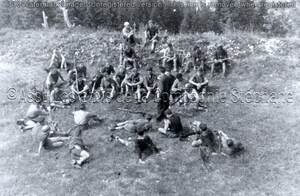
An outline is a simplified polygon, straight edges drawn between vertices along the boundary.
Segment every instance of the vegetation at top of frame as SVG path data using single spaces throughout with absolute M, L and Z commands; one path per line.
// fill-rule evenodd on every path
M 223 33 L 226 31 L 234 31 L 236 30 L 261 32 L 271 36 L 279 36 L 292 35 L 299 32 L 299 7 L 285 8 L 276 8 L 265 6 L 226 6 L 215 6 L 214 8 L 200 4 L 200 6 L 169 6 L 177 3 L 169 0 L 151 0 L 152 6 L 141 6 L 142 3 L 148 3 L 148 1 L 142 0 L 126 0 L 121 2 L 128 3 L 135 3 L 134 6 L 124 8 L 123 6 L 91 6 L 91 2 L 97 3 L 101 5 L 107 0 L 96 0 L 92 1 L 84 0 L 78 1 L 72 1 L 73 5 L 77 2 L 81 2 L 83 6 L 71 6 L 67 7 L 70 20 L 72 24 L 93 28 L 103 28 L 117 30 L 122 29 L 122 24 L 126 21 L 137 24 L 137 28 L 142 28 L 143 24 L 146 24 L 149 19 L 156 21 L 161 28 L 173 33 L 193 33 L 197 32 L 201 33 L 211 31 L 217 33 Z M 49 26 L 56 28 L 61 28 L 65 27 L 62 10 L 57 6 L 26 6 L 22 0 L 23 6 L 19 5 L 17 0 L 13 5 L 10 0 L 4 0 L 0 2 L 0 27 L 12 27 L 16 29 L 21 29 L 42 28 L 43 19 L 42 12 L 44 11 L 48 18 Z M 239 3 L 242 4 L 248 4 L 263 5 L 267 0 L 252 1 L 254 0 L 217 0 L 215 5 L 227 5 Z M 39 0 L 29 1 L 31 2 L 42 3 L 47 1 Z M 155 5 L 166 5 L 164 6 L 154 6 Z M 66 5 L 70 1 L 66 0 Z M 58 3 L 62 1 L 57 0 Z

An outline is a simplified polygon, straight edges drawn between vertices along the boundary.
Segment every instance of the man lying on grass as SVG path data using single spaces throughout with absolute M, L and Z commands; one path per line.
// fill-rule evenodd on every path
M 34 126 L 35 128 L 36 123 L 38 123 L 42 122 L 48 117 L 49 113 L 48 109 L 41 103 L 43 102 L 35 102 L 31 104 L 24 119 L 21 119 L 17 120 L 17 125 L 19 125 L 22 132 L 24 132 L 28 130 L 31 130 Z
M 74 132 L 71 138 L 69 145 L 70 152 L 71 154 L 72 162 L 71 162 L 73 166 L 77 168 L 81 168 L 82 164 L 90 158 L 90 152 L 89 154 L 88 149 L 84 144 L 82 138 L 82 129 L 77 127 Z
M 89 125 L 89 122 L 92 120 L 99 122 L 101 122 L 105 119 L 100 117 L 99 116 L 86 111 L 86 106 L 83 104 L 82 103 L 79 107 L 79 110 L 72 112 L 72 113 L 74 116 L 74 120 L 76 127 L 78 127 L 83 130 L 84 130 L 88 129 Z
M 129 120 L 122 122 L 118 123 L 116 127 L 111 128 L 111 130 L 119 130 L 124 129 L 131 132 L 135 133 L 140 129 L 147 125 L 151 125 L 150 123 L 152 119 L 152 116 L 150 115 L 145 115 L 145 118 Z
M 64 145 L 64 141 L 68 140 L 71 138 L 67 135 L 69 135 L 69 132 L 65 133 L 59 133 L 57 130 L 57 126 L 52 126 L 52 127 L 46 124 L 42 126 L 42 127 L 37 133 L 37 139 L 39 142 L 39 144 L 38 153 L 35 155 L 39 156 L 41 152 L 42 148 L 49 150 L 50 149 L 60 147 Z

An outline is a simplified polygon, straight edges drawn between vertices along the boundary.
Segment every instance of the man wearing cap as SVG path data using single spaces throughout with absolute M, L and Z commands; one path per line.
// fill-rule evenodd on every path
M 133 68 L 130 75 L 127 77 L 125 77 L 124 82 L 126 86 L 126 93 L 125 93 L 127 96 L 130 90 L 131 88 L 137 97 L 138 103 L 141 103 L 141 86 L 143 83 L 143 78 L 136 68 Z
M 147 72 L 145 76 L 144 85 L 147 91 L 146 100 L 148 100 L 151 94 L 151 93 L 155 93 L 157 87 L 157 83 L 156 81 L 157 77 L 156 76 L 153 72 L 153 71 L 152 67 L 148 66 L 147 65 L 146 70 Z
M 228 63 L 228 56 L 227 52 L 223 47 L 221 44 L 217 49 L 216 53 L 215 54 L 214 63 L 212 65 L 211 69 L 211 73 L 212 77 L 213 77 L 215 66 L 222 66 L 222 77 L 225 77 L 226 67 Z
M 80 109 L 71 113 L 74 115 L 74 120 L 76 127 L 80 127 L 83 131 L 84 130 L 88 128 L 88 123 L 92 120 L 99 122 L 102 122 L 104 118 L 100 118 L 98 115 L 92 114 L 91 113 L 86 111 L 86 108 L 84 104 L 81 104 L 79 108 Z
M 163 134 L 167 135 L 169 137 L 177 137 L 181 136 L 183 131 L 183 127 L 181 122 L 181 118 L 177 115 L 174 115 L 170 109 L 168 109 L 164 112 L 167 118 L 164 121 L 164 128 L 159 128 L 158 131 Z
M 151 138 L 147 135 L 145 136 L 144 134 L 147 130 L 147 128 L 142 128 L 137 131 L 138 135 L 135 141 L 135 149 L 138 155 L 140 165 L 146 163 L 143 160 L 142 156 L 144 152 L 149 151 L 151 153 L 156 152 L 154 153 L 159 153 L 159 150 L 153 142 Z
M 169 99 L 171 90 L 174 80 L 169 71 L 165 71 L 167 70 L 163 67 L 160 67 L 160 71 L 161 73 L 158 77 L 157 100 L 157 121 L 159 121 L 159 122 L 165 118 L 165 116 L 164 111 L 168 109 L 169 107 Z
M 157 43 L 159 39 L 158 34 L 158 28 L 154 25 L 152 20 L 151 19 L 148 23 L 148 24 L 147 28 L 145 32 L 146 42 L 147 43 L 151 42 L 151 53 L 154 53 L 156 48 Z

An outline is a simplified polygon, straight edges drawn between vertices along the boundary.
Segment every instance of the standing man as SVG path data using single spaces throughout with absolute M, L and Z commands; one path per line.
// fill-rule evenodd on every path
M 157 121 L 159 121 L 159 122 L 165 118 L 165 114 L 164 113 L 169 107 L 169 98 L 172 85 L 174 81 L 172 77 L 170 76 L 169 72 L 166 71 L 164 67 L 162 67 L 160 68 L 161 74 L 158 78 L 158 85 L 157 96 L 158 100 L 157 107 Z
M 148 23 L 148 25 L 146 31 L 145 30 L 146 43 L 150 42 L 151 44 L 151 53 L 153 54 L 155 52 L 156 46 L 158 42 L 159 39 L 158 34 L 158 28 L 154 25 L 152 20 L 151 19 Z

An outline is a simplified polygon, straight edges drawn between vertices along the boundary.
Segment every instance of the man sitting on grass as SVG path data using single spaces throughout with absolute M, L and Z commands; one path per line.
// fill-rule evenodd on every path
M 82 131 L 80 128 L 76 128 L 76 129 L 73 134 L 70 141 L 69 146 L 70 151 L 72 160 L 72 165 L 77 168 L 81 168 L 82 164 L 90 158 L 90 152 L 89 154 L 88 149 L 84 144 L 82 138 Z
M 65 83 L 65 81 L 61 74 L 58 70 L 58 69 L 55 68 L 53 69 L 49 72 L 44 85 L 45 89 L 47 89 L 49 93 L 53 90 L 55 86 L 60 86 Z M 60 84 L 58 82 L 60 77 L 63 82 L 64 83 Z
M 152 67 L 148 66 L 147 65 L 146 70 L 147 72 L 145 76 L 144 85 L 147 90 L 146 100 L 147 102 L 149 98 L 151 94 L 151 93 L 155 93 L 156 92 L 157 84 L 157 80 L 156 82 L 157 78 L 156 76 L 153 72 L 153 71 Z
M 86 111 L 86 108 L 84 104 L 81 104 L 79 108 L 79 110 L 72 112 L 74 116 L 74 120 L 76 127 L 78 127 L 84 130 L 88 129 L 88 123 L 92 120 L 99 122 L 102 122 L 104 118 L 100 118 L 100 117 L 96 115 Z
M 142 85 L 144 80 L 143 78 L 137 70 L 136 68 L 133 68 L 131 74 L 127 77 L 125 77 L 124 82 L 126 86 L 126 92 L 125 94 L 127 97 L 131 88 L 134 93 L 134 94 L 138 101 L 138 103 L 139 103 L 143 102 L 141 100 L 142 96 L 141 93 L 141 85 Z
M 215 154 L 217 152 L 218 146 L 218 139 L 212 130 L 207 127 L 207 124 L 203 123 L 197 123 L 197 127 L 195 129 L 198 135 L 197 134 L 197 138 L 194 142 L 193 140 L 192 146 L 195 147 L 197 147 L 201 145 L 201 146 L 205 146 L 209 148 L 210 152 Z
M 216 53 L 215 54 L 214 63 L 212 65 L 211 70 L 211 74 L 212 78 L 214 76 L 214 72 L 215 66 L 221 66 L 222 68 L 222 76 L 224 79 L 226 71 L 226 67 L 228 63 L 228 56 L 227 52 L 223 47 L 221 44 L 217 49 Z
M 138 155 L 139 161 L 140 164 L 144 164 L 145 162 L 142 157 L 143 153 L 147 152 L 147 151 L 151 153 L 156 152 L 154 153 L 159 153 L 159 150 L 148 135 L 145 136 L 144 134 L 147 129 L 143 128 L 138 130 L 138 135 L 135 141 L 135 149 Z
M 158 131 L 163 134 L 167 136 L 172 138 L 179 137 L 182 135 L 183 131 L 183 127 L 181 122 L 181 118 L 177 115 L 174 115 L 170 109 L 168 109 L 163 113 L 165 113 L 166 119 L 164 119 L 164 128 L 159 128 Z

